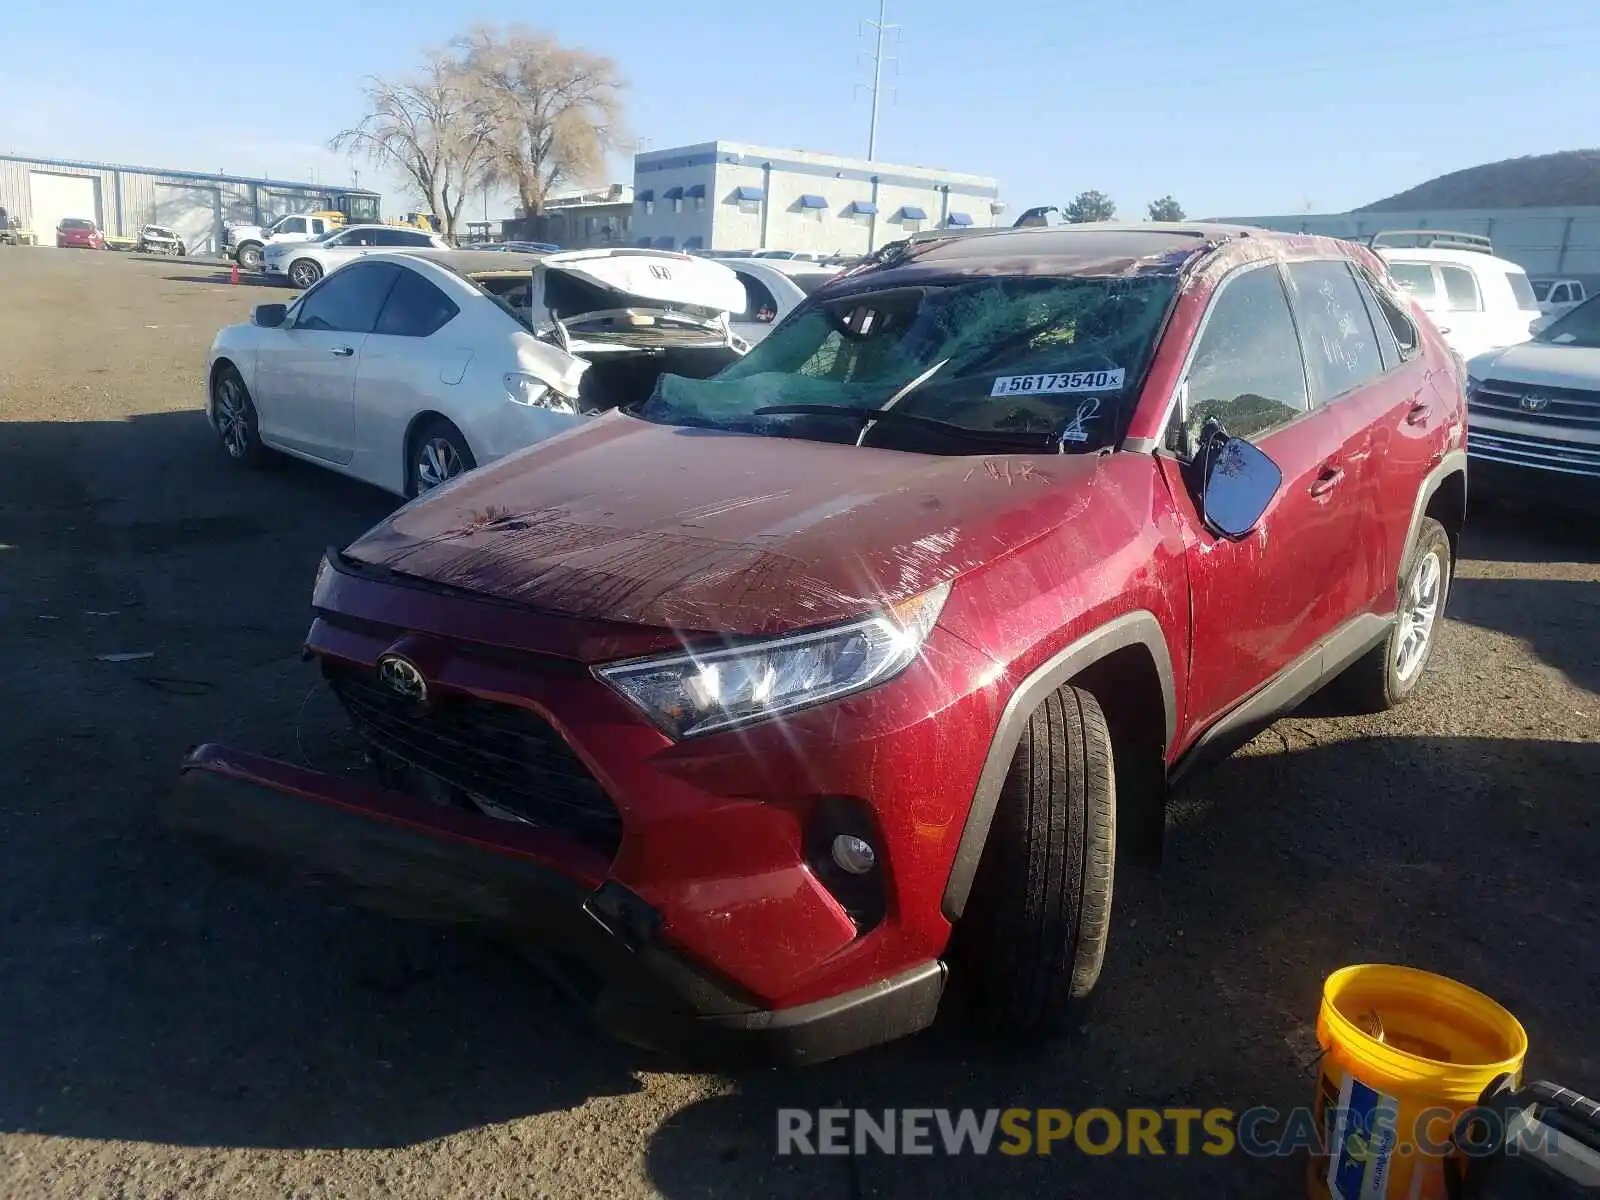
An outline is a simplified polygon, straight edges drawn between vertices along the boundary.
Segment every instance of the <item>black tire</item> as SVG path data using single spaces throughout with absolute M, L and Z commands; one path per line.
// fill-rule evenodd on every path
M 406 456 L 405 495 L 411 499 L 447 480 L 476 467 L 475 458 L 464 437 L 453 423 L 442 418 L 432 418 L 419 424 L 408 440 Z
M 1453 575 L 1453 556 L 1450 540 L 1443 526 L 1430 517 L 1422 519 L 1417 539 L 1402 571 L 1397 616 L 1388 638 L 1345 671 L 1335 683 L 1336 692 L 1355 710 L 1368 713 L 1384 712 L 1410 700 L 1416 694 L 1434 650 Z M 1401 652 L 1416 623 L 1406 621 L 1421 591 L 1425 590 L 1429 559 L 1438 566 L 1431 618 L 1416 662 L 1407 661 L 1408 671 L 1401 671 Z
M 287 273 L 291 285 L 302 291 L 307 290 L 322 279 L 324 272 L 320 265 L 313 259 L 296 259 L 290 263 Z
M 263 259 L 263 249 L 259 244 L 248 242 L 238 247 L 235 256 L 236 262 L 241 268 L 254 271 L 261 267 Z
M 230 460 L 242 466 L 257 467 L 270 461 L 271 451 L 260 441 L 258 413 L 241 376 L 231 364 L 224 364 L 213 375 L 211 401 L 213 421 L 223 448 Z
M 980 1028 L 1009 1039 L 1030 1040 L 1048 1036 L 1073 1016 L 1098 981 L 1108 939 L 1113 886 L 1116 831 L 1116 799 L 1112 742 L 1102 710 L 1091 694 L 1068 686 L 1050 695 L 1029 719 L 1002 789 L 970 899 L 955 932 L 953 971 Z

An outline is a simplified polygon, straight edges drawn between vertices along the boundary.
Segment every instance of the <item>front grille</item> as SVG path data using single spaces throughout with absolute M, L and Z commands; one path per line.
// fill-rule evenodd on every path
M 536 826 L 562 832 L 608 854 L 615 854 L 621 840 L 621 817 L 604 789 L 553 727 L 530 710 L 462 695 L 444 695 L 422 708 L 382 685 L 373 671 L 323 659 L 323 674 L 354 722 L 357 731 L 381 759 L 391 759 L 456 791 L 463 802 L 475 796 Z
M 1600 478 L 1600 445 L 1590 445 L 1524 436 L 1517 434 L 1468 428 L 1468 453 L 1473 458 L 1569 475 Z
M 1574 388 L 1537 385 L 1489 379 L 1474 387 L 1469 394 L 1469 409 L 1497 415 L 1511 416 L 1549 426 L 1600 430 L 1600 391 Z M 1530 394 L 1545 399 L 1545 406 L 1536 411 L 1524 407 L 1524 399 Z

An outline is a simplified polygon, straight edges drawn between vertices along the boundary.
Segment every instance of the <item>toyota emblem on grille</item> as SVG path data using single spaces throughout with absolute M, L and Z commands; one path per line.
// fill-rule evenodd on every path
M 652 264 L 649 268 L 651 275 L 658 280 L 669 281 L 672 277 L 670 269 L 664 265 Z
M 412 663 L 399 655 L 389 654 L 379 659 L 377 669 L 380 680 L 392 691 L 407 699 L 420 704 L 426 700 L 428 692 L 427 683 L 419 669 Z
M 1523 410 L 1533 413 L 1545 411 L 1551 403 L 1551 396 L 1535 393 L 1527 393 L 1521 398 L 1520 406 Z

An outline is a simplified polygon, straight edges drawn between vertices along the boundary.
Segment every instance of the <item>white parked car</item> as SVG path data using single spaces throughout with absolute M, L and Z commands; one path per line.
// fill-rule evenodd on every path
M 268 242 L 263 251 L 263 269 L 270 278 L 285 279 L 295 288 L 306 289 L 339 266 L 366 255 L 431 249 L 440 250 L 449 249 L 448 244 L 438 235 L 415 229 L 377 224 L 367 224 L 331 229 L 319 237 L 296 243 Z
M 1494 469 L 1522 468 L 1523 481 L 1534 483 L 1541 490 L 1557 482 L 1584 485 L 1600 496 L 1600 295 L 1558 317 L 1530 341 L 1477 357 L 1468 361 L 1469 458 L 1498 465 Z
M 751 345 L 763 339 L 770 330 L 810 294 L 842 273 L 839 268 L 822 266 L 806 261 L 751 258 L 718 260 L 736 275 L 745 288 L 746 301 L 742 309 L 734 311 L 731 317 L 735 331 Z
M 616 249 L 543 256 L 466 251 L 377 254 L 338 268 L 291 303 L 259 305 L 250 324 L 221 329 L 209 351 L 207 413 L 229 457 L 248 466 L 282 451 L 406 496 L 583 423 L 597 413 L 647 399 L 661 373 L 707 378 L 741 355 L 746 345 L 731 330 L 727 314 L 745 300 L 738 278 L 718 263 L 664 251 Z
M 1413 247 L 1394 247 L 1373 243 L 1373 247 L 1385 260 L 1393 277 L 1431 317 L 1448 344 L 1464 360 L 1528 340 L 1540 313 L 1531 283 L 1522 267 L 1479 246 L 1488 239 L 1454 241 L 1442 233 L 1431 244 Z

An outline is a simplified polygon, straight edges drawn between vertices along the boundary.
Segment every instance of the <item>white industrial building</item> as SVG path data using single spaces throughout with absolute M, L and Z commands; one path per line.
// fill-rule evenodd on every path
M 378 219 L 379 195 L 365 189 L 78 161 L 0 155 L 0 204 L 44 245 L 53 245 L 56 223 L 68 217 L 93 219 L 108 234 L 133 238 L 145 223 L 175 229 L 193 254 L 217 249 L 223 224 L 262 224 L 286 213 L 341 208 L 359 219 Z
M 634 208 L 631 229 L 634 244 L 677 249 L 759 250 L 776 249 L 859 255 L 919 230 L 940 227 L 990 227 L 1002 210 L 996 180 L 985 176 L 723 141 L 641 153 L 634 159 Z
M 1386 230 L 1444 230 L 1485 235 L 1492 240 L 1496 253 L 1520 265 L 1532 278 L 1578 278 L 1591 285 L 1600 282 L 1600 206 L 1497 208 L 1491 209 L 1425 210 L 1282 215 L 1220 218 L 1224 221 L 1289 232 L 1305 232 L 1359 240 Z

